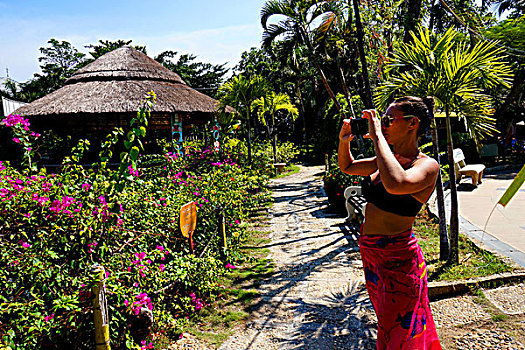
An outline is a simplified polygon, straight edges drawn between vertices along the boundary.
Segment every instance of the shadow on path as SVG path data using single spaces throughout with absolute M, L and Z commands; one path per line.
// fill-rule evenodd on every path
M 308 223 L 335 217 L 326 207 L 327 203 L 320 189 L 320 180 L 310 180 L 278 184 L 273 186 L 275 203 L 285 203 L 294 209 L 287 212 L 272 213 L 273 217 L 282 220 L 286 217 L 287 230 L 273 242 L 262 247 L 265 248 L 280 247 L 281 251 L 288 253 L 291 261 L 279 267 L 269 280 L 263 282 L 259 288 L 262 292 L 260 300 L 250 310 L 263 316 L 257 321 L 258 331 L 245 349 L 251 349 L 259 334 L 265 330 L 275 328 L 285 328 L 289 330 L 286 339 L 280 339 L 280 343 L 291 349 L 375 349 L 375 320 L 370 317 L 372 307 L 362 282 L 350 280 L 338 291 L 322 290 L 316 294 L 312 290 L 330 286 L 330 280 L 316 279 L 317 276 L 332 276 L 341 270 L 341 266 L 354 269 L 353 264 L 360 259 L 357 240 L 358 234 L 358 227 L 347 226 L 343 223 L 332 225 L 328 223 L 320 228 L 318 223 L 314 229 L 308 228 Z M 297 238 L 297 231 L 302 227 L 307 229 L 301 232 L 302 236 Z M 309 249 L 297 250 L 297 243 Z M 314 245 L 321 240 L 322 246 Z M 287 313 L 288 317 L 282 315 Z

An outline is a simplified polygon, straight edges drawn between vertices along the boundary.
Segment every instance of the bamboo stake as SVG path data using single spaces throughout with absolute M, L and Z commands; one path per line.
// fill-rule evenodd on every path
M 110 344 L 109 329 L 107 309 L 107 302 L 105 294 L 105 280 L 106 276 L 104 267 L 98 264 L 93 264 L 91 272 L 91 276 L 95 283 L 92 288 L 94 316 L 95 340 L 95 350 L 110 350 Z

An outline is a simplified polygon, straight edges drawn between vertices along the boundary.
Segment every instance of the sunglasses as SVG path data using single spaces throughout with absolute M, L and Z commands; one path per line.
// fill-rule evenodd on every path
M 390 127 L 390 126 L 394 120 L 399 119 L 404 119 L 417 118 L 416 116 L 412 115 L 407 115 L 400 117 L 392 117 L 385 114 L 381 116 L 381 124 L 385 127 Z

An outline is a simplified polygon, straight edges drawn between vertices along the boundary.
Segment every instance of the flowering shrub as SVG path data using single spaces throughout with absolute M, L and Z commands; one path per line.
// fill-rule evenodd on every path
M 324 188 L 329 202 L 337 211 L 345 212 L 345 206 L 344 191 L 347 186 L 360 186 L 362 177 L 361 176 L 349 175 L 342 172 L 338 166 L 337 155 L 334 155 L 330 160 L 330 167 L 323 177 Z
M 270 199 L 264 187 L 269 171 L 268 166 L 241 166 L 236 160 L 246 156 L 234 146 L 226 148 L 219 154 L 197 143 L 191 144 L 184 158 L 171 154 L 140 156 L 140 137 L 144 137 L 148 103 L 137 118 L 135 127 L 139 131 L 127 135 L 127 152 L 119 158 L 123 161 L 117 170 L 108 169 L 105 165 L 116 139 L 125 133 L 118 130 L 111 134 L 101 154 L 101 162 L 89 170 L 79 165 L 83 152 L 90 144 L 82 139 L 64 162 L 63 170 L 57 174 L 48 174 L 42 168 L 39 172 L 30 161 L 23 171 L 16 170 L 6 162 L 0 162 L 0 282 L 3 287 L 0 293 L 0 337 L 3 345 L 19 349 L 39 348 L 52 344 L 59 348 L 94 348 L 90 269 L 95 262 L 105 267 L 111 341 L 114 348 L 153 348 L 158 331 L 173 336 L 179 334 L 193 314 L 213 301 L 219 278 L 232 264 L 239 255 L 238 247 L 246 236 L 245 220 L 250 209 Z M 180 206 L 193 200 L 198 208 L 196 229 L 194 233 L 195 255 L 189 254 L 189 246 L 178 225 Z M 144 337 L 136 326 L 138 315 L 145 309 L 153 313 L 155 328 Z M 15 128 L 32 142 L 29 122 L 21 117 L 12 116 L 3 121 L 6 127 Z M 221 250 L 218 232 L 219 215 L 223 215 L 229 239 L 225 262 L 219 259 Z
M 1 121 L 0 124 L 11 128 L 14 136 L 12 139 L 13 142 L 20 144 L 23 149 L 22 165 L 27 167 L 32 170 L 34 170 L 35 166 L 32 162 L 34 155 L 35 150 L 33 145 L 35 140 L 41 136 L 39 133 L 31 132 L 29 128 L 30 124 L 28 120 L 19 115 L 13 115 L 11 114 Z

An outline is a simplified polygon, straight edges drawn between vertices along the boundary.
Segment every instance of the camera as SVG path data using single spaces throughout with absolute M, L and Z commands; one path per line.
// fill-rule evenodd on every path
M 355 118 L 350 120 L 351 131 L 353 135 L 358 136 L 367 134 L 369 130 L 368 129 L 368 119 L 362 118 Z

